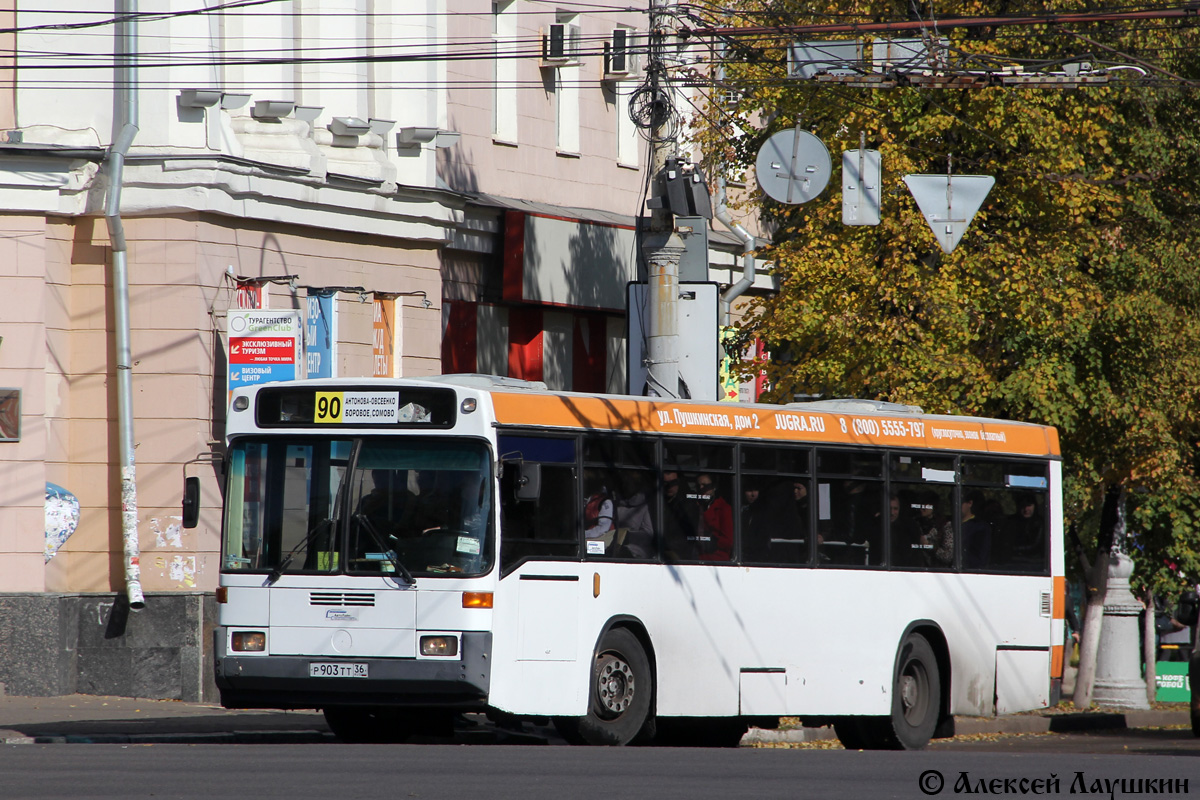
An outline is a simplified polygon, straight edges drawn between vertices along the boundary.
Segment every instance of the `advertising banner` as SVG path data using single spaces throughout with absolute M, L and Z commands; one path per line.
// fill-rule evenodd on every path
M 1189 702 L 1191 698 L 1191 690 L 1188 671 L 1188 662 L 1184 661 L 1174 662 L 1156 661 L 1156 701 L 1163 702 Z
M 310 287 L 307 299 L 307 316 L 305 334 L 305 345 L 307 372 L 308 378 L 321 378 L 336 377 L 336 347 L 337 337 L 336 292 L 324 292 Z
M 301 319 L 298 311 L 268 311 L 262 310 L 240 311 L 230 310 L 227 317 L 228 331 L 228 388 L 230 392 L 239 387 L 275 381 L 294 380 L 302 376 L 297 372 L 301 350 Z
M 399 357 L 401 353 L 400 338 L 400 312 L 402 307 L 394 297 L 376 295 L 374 299 L 373 318 L 373 377 L 382 377 L 386 378 L 401 377 Z
M 236 290 L 236 305 L 238 309 L 246 310 L 255 309 L 265 309 L 267 305 L 267 295 L 264 291 L 264 286 L 260 283 L 238 283 Z

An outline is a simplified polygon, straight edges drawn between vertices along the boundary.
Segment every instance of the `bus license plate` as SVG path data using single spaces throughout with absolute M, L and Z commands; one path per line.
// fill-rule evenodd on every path
M 310 666 L 310 677 L 318 677 L 322 678 L 329 677 L 368 678 L 368 665 L 364 663 L 330 663 L 312 662 Z

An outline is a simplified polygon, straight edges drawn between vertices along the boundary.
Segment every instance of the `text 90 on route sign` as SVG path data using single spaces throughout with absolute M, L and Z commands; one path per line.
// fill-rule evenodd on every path
M 348 424 L 371 423 L 394 423 L 398 420 L 399 396 L 398 392 L 315 392 L 314 423 Z

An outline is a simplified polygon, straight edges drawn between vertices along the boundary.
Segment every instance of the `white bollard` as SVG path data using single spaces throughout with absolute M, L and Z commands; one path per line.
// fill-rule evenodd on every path
M 1130 592 L 1129 578 L 1133 569 L 1133 561 L 1123 553 L 1114 553 L 1110 560 L 1107 586 L 1103 604 L 1104 614 L 1096 663 L 1093 700 L 1097 705 L 1125 709 L 1148 709 L 1146 686 L 1141 671 L 1139 618 L 1145 606 Z

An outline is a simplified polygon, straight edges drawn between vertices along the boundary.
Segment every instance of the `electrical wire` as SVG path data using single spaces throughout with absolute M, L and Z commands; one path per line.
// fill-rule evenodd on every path
M 368 44 L 347 40 L 344 45 L 323 40 L 322 46 L 269 48 L 142 52 L 137 64 L 149 87 L 171 88 L 171 81 L 152 73 L 181 68 L 254 68 L 421 63 L 487 62 L 541 59 L 541 37 L 491 38 L 479 39 L 414 40 L 410 43 Z M 26 49 L 9 54 L 18 63 L 0 64 L 0 76 L 10 72 L 23 88 L 53 89 L 86 86 L 106 87 L 118 85 L 113 79 L 80 80 L 87 71 L 111 71 L 118 65 L 110 54 Z M 1071 58 L 1050 59 L 966 52 L 957 47 L 954 66 L 948 68 L 949 74 L 998 72 L 1015 66 L 1036 72 L 1071 62 Z M 539 88 L 541 80 L 501 81 L 479 78 L 413 81 L 406 76 L 406 88 L 470 87 Z M 137 20 L 157 20 L 202 14 L 224 14 L 276 3 L 280 0 L 239 0 L 204 9 L 138 14 Z M 640 129 L 664 106 L 661 93 L 640 89 L 635 97 Z M 1184 45 L 1150 44 L 1119 52 L 1132 60 L 1189 51 Z M 576 58 L 582 60 L 603 57 L 608 34 L 581 36 Z M 329 77 L 287 80 L 276 77 L 273 85 L 319 89 L 343 86 L 345 82 Z M 107 20 L 11 28 L 7 31 L 76 30 L 122 20 L 111 16 Z M 1003 29 L 992 40 L 1030 41 L 1051 36 L 1082 36 L 1073 30 L 1061 29 L 1032 36 Z M 790 44 L 793 37 L 783 32 L 776 36 L 754 35 L 753 53 Z M 1153 25 L 1142 20 L 1121 29 L 1127 35 L 1179 30 L 1179 26 Z M 556 67 L 564 85 L 596 86 L 601 80 L 571 76 L 571 70 L 583 71 L 583 67 Z M 1149 85 L 1190 80 L 1162 69 L 1156 76 L 1125 78 Z M 624 6 L 577 3 L 572 8 L 644 13 Z M 697 35 L 701 42 L 737 40 L 739 33 L 726 29 L 719 35 Z M 698 71 L 716 66 L 716 57 L 694 59 L 688 66 Z M 729 65 L 749 62 L 752 52 L 734 53 L 721 60 Z M 1119 65 L 1116 58 L 1098 59 L 1090 50 L 1084 57 L 1101 67 Z M 382 88 L 388 84 L 365 77 L 357 82 L 358 88 Z M 782 76 L 748 86 L 777 84 L 793 80 Z M 691 4 L 684 8 L 706 10 L 720 7 Z M 387 16 L 425 17 L 430 15 L 414 12 Z M 850 62 L 820 62 L 850 69 Z M 310 12 L 286 12 L 276 16 L 302 16 Z M 61 85 L 56 85 L 54 74 L 62 75 Z M 1109 6 L 1125 10 L 1138 6 Z

